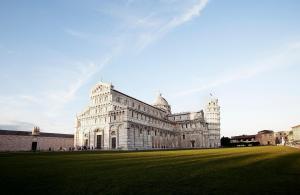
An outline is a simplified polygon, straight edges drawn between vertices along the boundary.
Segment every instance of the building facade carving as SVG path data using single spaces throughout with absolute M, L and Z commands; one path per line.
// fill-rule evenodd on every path
M 158 95 L 153 105 L 148 104 L 114 89 L 113 85 L 105 83 L 98 83 L 91 91 L 89 104 L 84 111 L 76 116 L 75 140 L 74 144 L 76 148 L 86 147 L 93 149 L 109 149 L 138 150 L 169 148 L 211 148 L 220 146 L 220 109 L 217 99 L 211 98 L 204 111 L 178 113 L 172 114 L 171 107 L 161 94 Z

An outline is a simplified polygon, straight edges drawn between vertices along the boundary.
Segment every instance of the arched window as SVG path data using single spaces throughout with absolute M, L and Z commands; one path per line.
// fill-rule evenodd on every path
M 120 97 L 117 97 L 116 100 L 116 102 L 120 102 Z

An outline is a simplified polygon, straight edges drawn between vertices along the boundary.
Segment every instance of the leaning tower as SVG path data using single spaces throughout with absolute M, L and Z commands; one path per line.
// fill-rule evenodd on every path
M 209 147 L 219 147 L 220 145 L 220 107 L 218 104 L 218 99 L 211 97 L 206 106 L 205 111 L 205 117 L 206 121 L 208 124 L 209 142 Z

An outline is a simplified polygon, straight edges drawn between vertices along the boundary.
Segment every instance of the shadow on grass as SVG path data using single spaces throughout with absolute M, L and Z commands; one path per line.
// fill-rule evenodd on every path
M 167 151 L 127 153 L 92 153 L 59 155 L 51 154 L 29 155 L 23 154 L 1 157 L 0 166 L 1 172 L 0 179 L 2 192 L 9 192 L 15 194 L 121 194 L 212 194 L 237 193 L 241 194 L 262 193 L 267 194 L 273 192 L 281 194 L 285 192 L 291 193 L 300 188 L 295 184 L 298 183 L 300 153 L 286 148 L 252 148 L 248 149 L 233 149 L 198 151 Z

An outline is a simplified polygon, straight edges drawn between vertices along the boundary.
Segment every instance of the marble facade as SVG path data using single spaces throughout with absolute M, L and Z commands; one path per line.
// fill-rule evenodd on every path
M 211 98 L 204 110 L 206 111 L 175 113 L 171 113 L 171 107 L 161 94 L 158 95 L 153 105 L 151 105 L 116 90 L 113 85 L 106 83 L 98 83 L 91 91 L 89 104 L 84 111 L 76 116 L 76 123 L 74 139 L 74 146 L 77 148 L 85 147 L 93 149 L 100 149 L 109 150 L 113 149 L 130 150 L 140 150 L 170 148 L 212 148 L 220 146 L 220 107 L 218 104 L 218 99 Z

